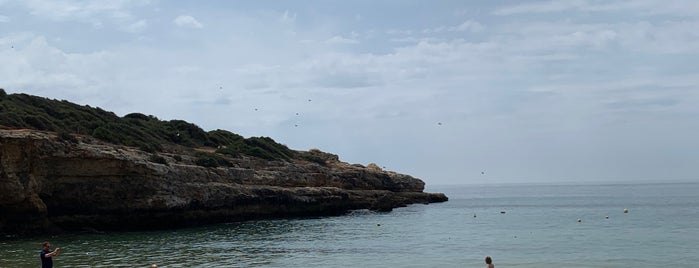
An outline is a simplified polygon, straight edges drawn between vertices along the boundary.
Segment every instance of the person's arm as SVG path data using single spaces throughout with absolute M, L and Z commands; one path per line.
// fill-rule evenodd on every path
M 51 252 L 44 255 L 44 256 L 48 258 L 49 257 L 53 257 L 58 255 L 59 254 L 60 248 L 56 248 L 55 250 Z

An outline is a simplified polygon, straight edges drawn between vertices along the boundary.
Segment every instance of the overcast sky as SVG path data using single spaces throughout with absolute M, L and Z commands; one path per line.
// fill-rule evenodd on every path
M 152 1 L 0 0 L 0 86 L 10 93 L 24 93 L 100 107 L 121 116 L 133 112 L 154 115 L 163 120 L 182 119 L 196 124 L 206 130 L 225 129 L 246 136 L 268 136 L 296 150 L 316 148 L 339 155 L 342 161 L 364 164 L 374 162 L 387 169 L 416 176 L 429 184 L 456 184 L 516 182 L 550 182 L 699 181 L 699 1 L 598 1 L 594 0 L 524 1 Z

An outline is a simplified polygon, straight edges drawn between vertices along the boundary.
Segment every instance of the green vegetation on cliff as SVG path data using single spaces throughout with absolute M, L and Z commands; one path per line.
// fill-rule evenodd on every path
M 160 120 L 154 116 L 137 113 L 133 113 L 120 117 L 113 113 L 100 108 L 87 105 L 83 106 L 63 100 L 56 100 L 24 94 L 8 94 L 0 88 L 0 126 L 12 128 L 23 128 L 58 132 L 63 139 L 71 139 L 69 133 L 75 133 L 90 136 L 111 143 L 137 147 L 150 152 L 163 151 L 163 145 L 174 144 L 189 147 L 211 147 L 218 148 L 217 153 L 233 156 L 247 155 L 270 160 L 286 160 L 298 157 L 296 152 L 268 137 L 257 137 L 245 138 L 237 134 L 224 130 L 205 131 L 196 125 L 182 120 Z M 222 164 L 220 160 L 210 156 L 201 158 L 202 165 L 215 166 Z

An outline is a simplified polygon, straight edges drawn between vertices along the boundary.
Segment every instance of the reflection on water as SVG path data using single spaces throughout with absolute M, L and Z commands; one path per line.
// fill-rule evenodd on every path
M 55 258 L 56 267 L 146 267 L 153 263 L 161 267 L 259 267 L 287 267 L 296 263 L 315 263 L 320 266 L 324 263 L 323 256 L 327 255 L 348 253 L 353 254 L 372 254 L 369 240 L 382 232 L 371 219 L 388 215 L 365 211 L 356 211 L 341 217 L 269 220 L 235 223 L 198 228 L 149 232 L 134 232 L 99 234 L 67 234 L 53 237 L 5 241 L 0 242 L 0 267 L 36 267 L 39 261 L 38 255 L 41 241 L 48 240 L 52 242 L 52 246 L 62 248 L 62 254 Z

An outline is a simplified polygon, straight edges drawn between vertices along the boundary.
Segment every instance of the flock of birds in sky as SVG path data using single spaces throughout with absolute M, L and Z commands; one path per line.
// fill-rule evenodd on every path
M 438 127 L 439 126 L 441 126 L 444 124 L 441 122 L 437 122 Z M 255 111 L 259 111 L 259 108 L 256 107 L 252 109 Z M 299 124 L 295 122 L 294 127 L 299 127 Z M 219 90 L 223 90 L 224 88 L 223 86 L 219 86 Z M 307 99 L 307 102 L 312 102 L 312 99 Z M 298 116 L 301 114 L 297 112 L 296 111 L 295 115 Z
M 254 111 L 257 112 L 260 110 L 258 107 L 253 108 Z M 225 88 L 221 85 L 219 85 L 219 90 L 223 90 Z M 441 122 L 437 122 L 438 127 L 439 126 L 441 126 L 444 124 Z M 300 116 L 300 113 L 296 111 L 295 116 Z M 294 126 L 295 127 L 299 127 L 299 123 L 295 123 Z M 312 99 L 307 99 L 308 104 L 309 103 L 312 102 Z M 481 175 L 485 175 L 485 171 L 481 172 Z M 385 169 L 386 167 L 384 166 L 381 168 Z
M 253 108 L 254 111 L 257 112 L 260 110 L 258 107 Z M 223 90 L 225 88 L 221 85 L 219 85 L 219 90 Z M 438 126 L 442 126 L 443 124 L 442 122 L 438 122 L 436 123 Z M 308 98 L 307 101 L 308 103 L 312 102 L 312 99 Z M 300 116 L 300 113 L 296 111 L 295 116 Z M 294 126 L 295 127 L 299 127 L 299 123 L 295 123 Z M 480 173 L 481 175 L 485 175 L 485 171 L 481 171 Z M 386 168 L 384 167 L 383 167 L 384 169 Z
M 259 111 L 259 108 L 256 107 L 252 109 L 256 112 Z M 295 122 L 294 127 L 299 127 L 299 125 L 300 124 L 296 123 Z M 307 102 L 312 102 L 312 99 L 307 99 Z M 298 116 L 301 114 L 298 112 L 296 112 L 295 115 Z M 223 86 L 219 86 L 219 89 L 222 90 L 223 90 Z M 441 125 L 441 123 L 438 124 Z

